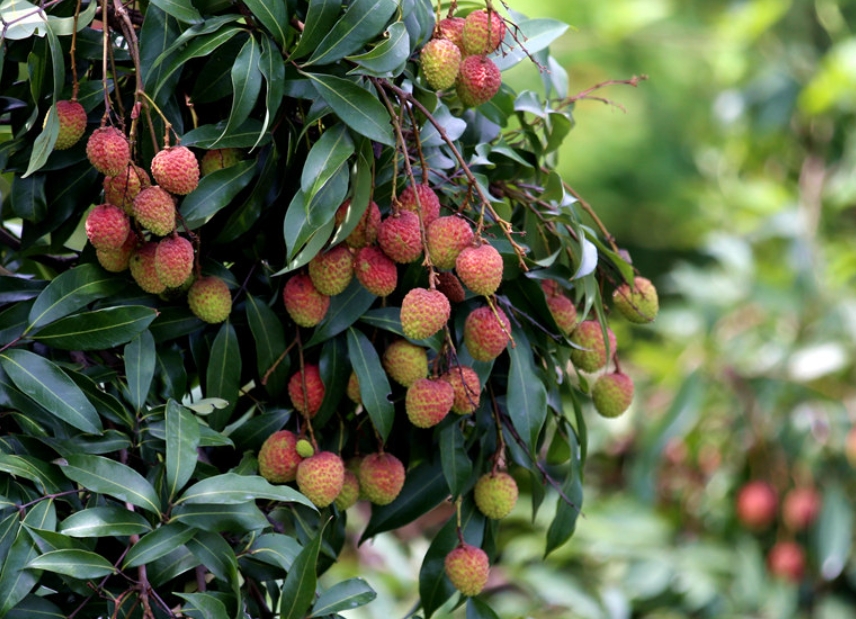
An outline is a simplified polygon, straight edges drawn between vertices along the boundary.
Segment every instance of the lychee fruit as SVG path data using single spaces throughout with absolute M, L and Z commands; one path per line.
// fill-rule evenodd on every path
M 166 288 L 157 275 L 155 264 L 155 257 L 158 243 L 150 241 L 142 244 L 133 251 L 129 261 L 129 268 L 132 277 L 143 291 L 153 294 L 161 294 Z
M 346 468 L 344 472 L 344 477 L 342 490 L 336 498 L 334 502 L 337 508 L 341 511 L 345 511 L 355 505 L 360 497 L 361 490 L 359 480 L 356 474 L 350 470 Z
M 488 580 L 490 568 L 488 556 L 481 548 L 464 543 L 458 546 L 447 555 L 444 561 L 445 572 L 454 587 L 462 594 L 469 597 L 476 596 L 482 591 Z
M 104 269 L 110 272 L 116 273 L 128 270 L 131 257 L 136 248 L 138 240 L 136 234 L 130 230 L 126 240 L 119 249 L 109 250 L 96 249 L 96 256 L 98 261 Z
M 396 339 L 386 349 L 382 358 L 382 365 L 389 376 L 396 382 L 405 387 L 412 385 L 416 380 L 427 377 L 428 371 L 428 362 L 426 349 L 410 342 L 405 339 Z
M 491 100 L 496 94 L 500 88 L 502 79 L 500 70 L 492 60 L 482 55 L 468 56 L 462 60 L 456 82 L 456 91 L 459 99 L 465 106 L 474 107 L 481 105 Z
M 805 569 L 805 554 L 802 546 L 795 542 L 791 541 L 779 541 L 769 551 L 767 559 L 768 568 L 773 575 L 793 583 L 797 583 L 801 581 L 804 575 Z
M 378 230 L 377 241 L 384 253 L 397 263 L 406 264 L 415 261 L 422 253 L 422 243 L 420 222 L 418 216 L 411 211 L 403 210 L 396 214 L 392 214 L 382 221 Z
M 354 262 L 353 255 L 345 244 L 340 244 L 315 256 L 309 263 L 308 268 L 309 276 L 318 292 L 330 296 L 336 295 L 344 291 L 352 280 L 354 272 Z
M 466 298 L 466 293 L 458 277 L 453 272 L 441 272 L 437 274 L 437 283 L 436 288 L 445 295 L 451 303 L 462 303 Z
M 296 451 L 297 438 L 295 434 L 287 430 L 280 430 L 269 436 L 262 445 L 258 454 L 259 474 L 271 483 L 287 483 L 295 480 L 298 465 L 303 458 Z
M 397 266 L 379 247 L 371 246 L 359 249 L 355 257 L 355 274 L 359 282 L 370 292 L 380 297 L 386 297 L 394 291 L 397 285 Z
M 480 401 L 481 385 L 479 376 L 473 369 L 467 366 L 453 366 L 441 377 L 448 382 L 452 387 L 454 392 L 454 399 L 451 411 L 463 415 L 471 413 L 478 408 Z
M 109 204 L 102 204 L 95 207 L 89 212 L 85 224 L 86 234 L 91 244 L 97 249 L 108 251 L 115 251 L 121 248 L 126 241 L 131 230 L 129 218 L 120 207 Z
M 451 311 L 450 303 L 444 294 L 435 289 L 413 288 L 407 293 L 402 301 L 400 316 L 402 328 L 405 336 L 411 339 L 421 340 L 433 335 L 442 329 L 450 317 Z
M 463 17 L 449 17 L 441 20 L 437 23 L 436 32 L 438 37 L 450 40 L 463 51 L 462 33 L 465 20 Z
M 187 239 L 178 235 L 173 235 L 164 238 L 158 243 L 155 256 L 155 268 L 159 279 L 167 288 L 176 288 L 182 285 L 192 274 L 194 262 L 194 249 L 192 243 Z
M 554 320 L 562 333 L 567 334 L 571 333 L 576 326 L 577 316 L 576 307 L 569 298 L 562 294 L 548 295 L 546 298 L 547 305 Z
M 464 249 L 473 243 L 473 231 L 469 223 L 462 217 L 453 215 L 440 217 L 431 223 L 427 230 L 427 243 L 429 255 L 433 265 L 440 269 L 451 269 L 455 267 L 457 257 Z
M 352 370 L 350 374 L 346 388 L 346 395 L 354 404 L 362 404 L 359 380 L 356 372 Z
M 97 171 L 108 176 L 115 176 L 124 171 L 130 162 L 130 147 L 128 141 L 123 133 L 114 127 L 102 127 L 95 130 L 88 140 L 86 150 L 89 161 Z
M 556 296 L 562 294 L 562 289 L 557 281 L 552 279 L 540 279 L 540 285 L 546 297 Z
M 188 304 L 192 312 L 203 321 L 210 323 L 219 323 L 225 321 L 231 313 L 232 301 L 230 291 L 225 281 L 215 276 L 203 276 L 193 282 L 188 291 Z
M 801 531 L 809 527 L 816 519 L 820 512 L 822 501 L 820 494 L 813 487 L 799 487 L 793 489 L 785 495 L 782 507 L 782 515 L 785 525 L 793 531 Z
M 180 146 L 166 148 L 158 152 L 152 160 L 151 165 L 152 174 L 157 184 L 170 193 L 181 195 L 186 195 L 193 191 L 198 185 L 200 174 L 200 169 L 195 155 L 186 147 Z
M 296 479 L 299 490 L 315 505 L 321 509 L 333 503 L 343 489 L 345 466 L 339 455 L 326 451 L 322 451 L 301 461 L 297 468 Z
M 307 458 L 312 456 L 316 452 L 310 441 L 303 439 L 299 439 L 296 444 L 295 448 L 298 454 L 302 458 Z
M 471 245 L 463 249 L 457 257 L 455 268 L 458 276 L 466 287 L 476 294 L 487 296 L 492 295 L 500 285 L 503 273 L 503 263 L 501 255 L 492 245 L 485 243 L 478 246 Z
M 292 375 L 288 384 L 288 393 L 294 408 L 309 418 L 314 417 L 320 409 L 324 399 L 325 391 L 325 386 L 322 380 L 319 366 L 314 364 L 305 364 L 303 374 L 299 371 Z
M 588 372 L 595 372 L 605 367 L 608 361 L 606 346 L 601 325 L 597 320 L 588 320 L 578 324 L 571 336 L 571 342 L 581 348 L 575 348 L 571 353 L 571 360 L 578 369 Z M 615 336 L 611 329 L 607 328 L 609 348 L 609 358 L 613 357 L 617 345 Z
M 461 33 L 462 46 L 467 55 L 489 54 L 498 49 L 505 35 L 506 27 L 502 18 L 495 11 L 477 10 L 466 16 Z
M 174 198 L 164 189 L 159 186 L 152 186 L 142 189 L 134 199 L 133 208 L 133 215 L 142 227 L 158 236 L 166 236 L 176 229 L 176 211 Z
M 502 309 L 496 307 L 496 315 L 488 305 L 474 309 L 466 318 L 464 328 L 464 342 L 472 358 L 479 361 L 489 361 L 494 359 L 504 351 L 510 339 L 510 322 Z
M 474 499 L 479 510 L 488 518 L 497 520 L 506 517 L 512 510 L 517 502 L 518 494 L 518 487 L 513 477 L 506 472 L 499 471 L 495 473 L 488 473 L 481 476 L 476 483 L 474 489 Z
M 372 503 L 378 505 L 387 505 L 394 501 L 402 490 L 405 480 L 405 469 L 401 461 L 390 453 L 375 453 L 365 456 L 361 461 L 358 474 L 360 489 L 364 497 Z
M 233 166 L 241 160 L 241 151 L 234 148 L 224 148 L 220 149 L 214 149 L 206 151 L 202 158 L 200 166 L 201 176 L 205 176 L 213 172 Z
M 444 38 L 434 38 L 424 45 L 420 54 L 420 60 L 426 81 L 431 89 L 438 90 L 444 90 L 454 85 L 458 72 L 462 57 L 460 48 L 453 42 Z
M 320 323 L 325 316 L 329 308 L 330 298 L 316 289 L 309 275 L 302 272 L 291 277 L 286 283 L 283 290 L 283 298 L 286 310 L 295 323 L 303 327 L 313 327 Z
M 359 221 L 356 226 L 345 240 L 345 243 L 350 247 L 356 249 L 374 244 L 377 238 L 377 234 L 381 219 L 381 214 L 378 206 L 374 201 L 370 201 L 366 209 L 361 216 Z M 335 220 L 337 225 L 342 225 L 346 217 L 348 209 L 350 206 L 350 200 L 346 200 L 339 208 L 336 213 Z
M 438 196 L 430 186 L 426 184 L 418 184 L 414 185 L 410 185 L 404 189 L 398 197 L 398 202 L 401 209 L 419 214 L 421 213 L 422 222 L 424 226 L 428 226 L 439 217 L 441 207 Z
M 633 289 L 625 282 L 613 292 L 613 301 L 615 306 L 626 319 L 634 323 L 641 324 L 652 322 L 657 316 L 659 309 L 658 293 L 655 287 L 648 279 L 641 277 L 635 277 Z
M 116 176 L 106 176 L 103 181 L 104 194 L 106 202 L 123 208 L 128 215 L 132 214 L 134 200 L 141 190 L 152 185 L 150 177 L 144 169 L 132 163 Z
M 613 418 L 620 416 L 628 409 L 633 398 L 634 386 L 632 379 L 624 373 L 610 373 L 602 376 L 597 379 L 592 389 L 592 398 L 596 411 L 604 417 Z
M 405 410 L 409 419 L 414 426 L 421 428 L 429 428 L 436 425 L 445 418 L 450 411 L 453 404 L 455 395 L 453 387 L 446 380 L 436 379 L 420 378 L 407 389 L 405 400 Z
M 54 147 L 55 150 L 65 150 L 70 148 L 78 142 L 85 132 L 87 123 L 87 115 L 85 109 L 78 101 L 61 100 L 56 103 L 55 108 L 59 123 L 59 132 Z
M 749 529 L 757 531 L 765 529 L 773 523 L 776 517 L 778 502 L 778 497 L 774 488 L 767 482 L 760 480 L 753 480 L 742 486 L 738 494 L 736 502 L 736 514 L 741 523 Z

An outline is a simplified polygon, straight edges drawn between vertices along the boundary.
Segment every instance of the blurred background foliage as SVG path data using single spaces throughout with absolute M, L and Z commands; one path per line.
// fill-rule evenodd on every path
M 488 596 L 502 618 L 856 617 L 856 563 L 852 554 L 855 435 L 849 433 L 856 416 L 856 44 L 856 2 L 843 0 L 761 0 L 690 2 L 667 0 L 515 0 L 511 8 L 532 16 L 556 17 L 575 27 L 551 49 L 569 75 L 572 94 L 606 81 L 648 74 L 638 88 L 610 85 L 591 94 L 612 101 L 582 100 L 575 105 L 576 126 L 561 156 L 561 174 L 591 203 L 640 269 L 660 289 L 662 312 L 654 325 L 638 328 L 614 319 L 624 366 L 638 383 L 634 406 L 622 419 L 593 422 L 583 512 L 572 541 L 544 559 L 544 526 L 556 501 L 549 499 L 533 523 L 525 495 L 502 530 L 503 567 L 494 570 Z M 353 553 L 336 571 L 364 575 L 379 592 L 378 600 L 352 618 L 404 617 L 416 596 L 410 588 L 426 547 L 416 530 L 412 537 L 383 537 Z M 751 478 L 770 482 L 782 500 L 793 487 L 815 488 L 823 498 L 820 515 L 805 531 L 790 531 L 777 511 L 774 523 L 762 531 L 748 531 L 734 514 L 738 490 Z M 767 566 L 770 547 L 783 540 L 797 542 L 805 553 L 804 576 L 790 579 L 773 576 Z M 540 79 L 531 64 L 508 75 L 518 89 L 539 89 Z M 445 616 L 464 617 L 463 609 L 446 608 Z

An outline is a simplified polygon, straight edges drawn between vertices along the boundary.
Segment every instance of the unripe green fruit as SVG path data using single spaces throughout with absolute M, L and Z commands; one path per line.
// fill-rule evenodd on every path
M 578 369 L 588 372 L 595 372 L 605 367 L 608 361 L 606 345 L 601 324 L 595 320 L 587 320 L 577 325 L 570 338 L 572 343 L 579 347 L 574 349 L 571 353 L 571 360 Z M 607 332 L 609 347 L 609 359 L 615 354 L 617 343 L 615 336 L 611 329 L 607 328 Z
M 518 488 L 514 479 L 507 472 L 498 472 L 494 474 L 489 473 L 480 477 L 474 488 L 474 499 L 479 510 L 487 517 L 491 519 L 502 519 L 510 513 L 516 504 L 518 496 Z
M 425 378 L 428 373 L 428 361 L 426 349 L 403 339 L 399 339 L 392 342 L 387 348 L 382 357 L 382 365 L 389 376 L 396 382 L 407 388 L 420 378 Z
M 488 580 L 490 568 L 488 555 L 480 548 L 464 543 L 452 550 L 446 557 L 444 561 L 445 572 L 454 587 L 465 596 L 471 597 L 477 595 L 482 591 Z
M 129 267 L 131 275 L 140 288 L 144 291 L 153 294 L 160 294 L 167 288 L 159 279 L 155 266 L 155 256 L 157 248 L 157 243 L 149 241 L 136 248 L 131 255 L 129 262 Z
M 597 379 L 592 389 L 592 398 L 596 409 L 603 417 L 612 418 L 620 416 L 628 409 L 632 401 L 634 390 L 633 383 L 629 376 L 619 373 L 613 373 L 604 375 Z
M 546 296 L 546 302 L 553 318 L 559 328 L 564 334 L 568 334 L 572 332 L 576 326 L 577 316 L 576 308 L 571 300 L 562 294 Z
M 203 321 L 214 324 L 225 321 L 231 313 L 232 301 L 228 286 L 221 278 L 214 276 L 202 276 L 193 283 L 188 291 L 188 304 L 192 312 Z
M 635 277 L 633 289 L 626 283 L 618 287 L 613 294 L 613 301 L 615 306 L 626 319 L 634 323 L 641 324 L 652 322 L 657 316 L 659 309 L 658 293 L 653 284 L 647 278 Z
M 358 478 L 353 471 L 346 468 L 344 475 L 343 487 L 340 493 L 337 497 L 334 502 L 337 508 L 341 511 L 345 511 L 354 505 L 360 497 L 360 486 Z
M 308 440 L 304 439 L 297 440 L 296 449 L 297 453 L 303 458 L 307 458 L 314 455 L 315 451 L 312 445 Z
M 206 151 L 202 158 L 200 165 L 201 176 L 205 176 L 213 172 L 233 166 L 241 160 L 242 154 L 240 150 L 233 148 L 225 148 L 221 149 L 214 149 Z
M 435 38 L 426 43 L 420 54 L 420 60 L 426 81 L 431 88 L 437 90 L 444 90 L 454 85 L 462 58 L 461 51 L 455 43 L 447 39 L 441 38 Z
M 362 404 L 359 380 L 355 372 L 352 370 L 350 374 L 346 389 L 346 395 L 354 404 Z

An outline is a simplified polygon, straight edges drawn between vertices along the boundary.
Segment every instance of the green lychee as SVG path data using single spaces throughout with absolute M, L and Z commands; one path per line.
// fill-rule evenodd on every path
M 297 453 L 303 458 L 307 458 L 312 456 L 315 452 L 314 448 L 308 440 L 304 439 L 297 440 L 296 449 Z
M 455 270 L 458 276 L 466 287 L 476 294 L 487 296 L 492 295 L 498 288 L 502 280 L 503 272 L 503 261 L 499 252 L 490 244 L 484 243 L 477 246 L 470 245 L 464 248 L 456 258 Z
M 242 154 L 239 149 L 231 148 L 223 148 L 221 149 L 214 149 L 206 151 L 202 158 L 200 166 L 201 176 L 205 176 L 213 172 L 230 167 L 241 161 Z
M 295 434 L 287 430 L 280 430 L 269 436 L 262 445 L 258 454 L 259 474 L 271 483 L 287 483 L 295 480 L 298 466 L 302 459 L 296 450 L 297 438 Z
M 455 393 L 451 384 L 444 380 L 438 379 L 420 378 L 408 388 L 405 399 L 405 410 L 408 418 L 414 426 L 421 428 L 429 428 L 435 426 L 447 416 L 453 406 Z
M 462 217 L 454 215 L 441 217 L 431 223 L 427 230 L 427 244 L 430 258 L 433 265 L 440 269 L 451 269 L 455 267 L 456 260 L 463 249 L 471 245 L 473 240 L 473 231 L 469 223 Z
M 358 477 L 361 491 L 367 500 L 376 505 L 386 505 L 394 501 L 400 493 L 403 487 L 405 479 L 405 469 L 402 462 L 396 457 L 387 453 L 374 453 L 364 457 L 360 464 Z
M 599 322 L 595 320 L 588 320 L 578 324 L 576 328 L 571 335 L 571 342 L 577 346 L 571 353 L 571 360 L 578 369 L 588 372 L 595 372 L 605 367 L 608 361 L 606 345 L 603 334 L 603 330 Z M 611 329 L 607 328 L 609 351 L 609 359 L 615 354 L 617 342 L 615 336 Z
M 464 595 L 470 597 L 478 595 L 487 583 L 490 569 L 488 556 L 482 549 L 463 542 L 447 555 L 444 561 L 445 572 L 454 587 Z
M 479 376 L 471 367 L 465 366 L 453 366 L 441 377 L 452 386 L 454 393 L 454 399 L 451 411 L 462 415 L 471 413 L 478 408 L 480 401 L 481 385 Z
M 355 505 L 360 497 L 361 490 L 358 478 L 356 474 L 350 470 L 346 468 L 344 474 L 344 478 L 342 490 L 336 498 L 334 502 L 337 508 L 341 511 L 345 511 Z
M 346 395 L 354 404 L 362 404 L 359 380 L 356 372 L 352 370 L 350 374 L 346 388 Z
M 210 323 L 219 323 L 225 321 L 230 316 L 232 305 L 231 293 L 225 281 L 215 276 L 203 276 L 193 282 L 188 291 L 188 304 L 192 312 L 203 321 Z
M 467 15 L 464 22 L 461 34 L 462 47 L 467 55 L 489 54 L 498 49 L 505 35 L 506 27 L 502 17 L 494 11 L 482 10 L 476 10 Z
M 103 268 L 109 272 L 117 273 L 127 270 L 129 267 L 131 257 L 136 248 L 138 240 L 136 235 L 133 231 L 129 231 L 128 237 L 121 247 L 115 250 L 108 250 L 96 249 L 96 256 L 99 263 Z
M 108 176 L 115 176 L 125 170 L 130 162 L 130 146 L 124 134 L 114 127 L 101 127 L 93 132 L 88 140 L 86 150 L 88 159 L 95 169 Z
M 85 230 L 90 243 L 97 249 L 108 251 L 115 251 L 120 249 L 125 243 L 131 230 L 130 222 L 127 215 L 121 208 L 110 204 L 102 204 L 95 207 L 89 212 L 85 224 Z
M 491 100 L 499 90 L 502 82 L 501 73 L 499 69 L 491 59 L 482 55 L 465 57 L 461 63 L 456 84 L 456 91 L 459 99 L 465 106 L 474 107 L 484 104 Z
M 490 473 L 480 476 L 474 488 L 474 499 L 479 510 L 487 517 L 491 519 L 502 519 L 510 513 L 516 504 L 518 496 L 518 487 L 513 477 L 505 472 L 500 471 L 495 473 Z
M 394 291 L 397 285 L 397 269 L 395 263 L 378 247 L 371 246 L 359 249 L 355 257 L 355 274 L 359 282 L 370 292 L 380 297 L 386 297 Z
M 87 115 L 85 109 L 78 101 L 61 100 L 56 102 L 55 109 L 59 123 L 59 132 L 54 147 L 55 150 L 65 150 L 70 148 L 78 142 L 85 132 L 87 123 Z M 55 113 L 53 110 L 48 113 Z
M 400 317 L 403 332 L 405 336 L 411 339 L 420 340 L 432 336 L 444 327 L 451 314 L 451 306 L 445 295 L 436 289 L 414 288 L 407 293 L 402 301 Z
M 418 216 L 411 211 L 403 210 L 396 214 L 391 215 L 382 221 L 378 230 L 377 241 L 384 253 L 395 262 L 401 264 L 406 264 L 416 260 L 422 255 L 422 240 L 420 222 Z
M 597 412 L 604 417 L 613 418 L 620 416 L 628 409 L 632 401 L 634 390 L 634 384 L 630 377 L 622 373 L 610 373 L 602 376 L 597 379 L 592 389 L 592 399 Z
M 288 392 L 294 408 L 309 418 L 314 417 L 320 409 L 324 399 L 325 391 L 325 386 L 322 380 L 319 366 L 314 364 L 305 364 L 302 372 L 298 371 L 291 376 L 288 385 Z
M 454 85 L 462 58 L 461 51 L 455 43 L 445 38 L 434 38 L 425 44 L 420 54 L 420 59 L 425 78 L 430 88 L 437 90 L 444 90 Z
M 320 253 L 309 262 L 308 269 L 309 276 L 318 292 L 330 296 L 336 295 L 344 291 L 352 280 L 354 272 L 354 262 L 353 255 L 345 244 L 340 244 L 328 250 Z
M 510 339 L 510 322 L 502 309 L 496 307 L 496 315 L 488 305 L 474 309 L 466 318 L 464 328 L 464 342 L 473 359 L 480 361 L 489 361 L 494 359 L 504 351 Z
M 192 243 L 187 239 L 178 235 L 172 235 L 162 239 L 158 244 L 155 255 L 155 269 L 159 279 L 167 288 L 177 288 L 187 281 L 193 272 L 194 260 L 194 249 Z
M 176 146 L 163 149 L 156 154 L 152 160 L 151 165 L 152 175 L 159 186 L 171 193 L 179 195 L 186 195 L 193 191 L 198 185 L 200 174 L 199 166 L 195 155 L 185 146 Z
M 632 288 L 625 282 L 613 292 L 613 301 L 615 306 L 626 319 L 634 323 L 641 324 L 652 322 L 657 316 L 659 309 L 658 293 L 655 287 L 648 279 L 641 277 L 636 277 Z
M 283 298 L 285 307 L 289 315 L 296 324 L 306 328 L 317 326 L 326 315 L 329 308 L 330 298 L 316 289 L 309 275 L 301 272 L 288 279 L 283 290 Z
M 134 199 L 133 208 L 133 216 L 142 227 L 158 236 L 166 236 L 176 229 L 176 211 L 174 198 L 160 186 L 153 186 L 142 189 Z
M 297 468 L 296 479 L 299 490 L 315 505 L 321 509 L 333 503 L 343 489 L 345 468 L 341 458 L 332 452 L 322 451 L 301 461 Z
M 382 365 L 389 376 L 396 382 L 405 387 L 412 385 L 416 380 L 427 377 L 428 371 L 428 361 L 426 349 L 410 342 L 405 339 L 396 339 L 386 349 L 382 358 Z

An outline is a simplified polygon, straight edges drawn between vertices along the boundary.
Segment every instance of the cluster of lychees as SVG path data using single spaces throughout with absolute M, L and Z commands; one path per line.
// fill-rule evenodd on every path
M 435 30 L 435 35 L 422 49 L 420 59 L 425 79 L 430 87 L 437 90 L 446 90 L 454 85 L 458 98 L 465 106 L 472 107 L 487 103 L 498 91 L 501 84 L 501 71 L 488 56 L 499 48 L 505 36 L 506 26 L 500 15 L 493 10 L 484 9 L 471 12 L 466 18 L 450 16 L 440 21 Z
M 153 185 L 149 174 L 132 160 L 131 146 L 125 134 L 116 127 L 97 128 L 89 137 L 86 148 L 87 157 L 95 169 L 103 175 L 104 201 L 89 212 L 85 224 L 86 234 L 96 253 L 99 263 L 110 272 L 128 271 L 143 291 L 159 295 L 173 291 L 186 291 L 188 304 L 195 315 L 206 322 L 223 322 L 231 313 L 231 294 L 224 280 L 214 276 L 197 276 L 195 272 L 196 254 L 192 241 L 177 232 L 176 196 L 187 195 L 197 187 L 200 176 L 200 166 L 193 152 L 184 146 L 167 147 L 156 154 L 151 162 L 151 174 L 157 184 Z M 55 147 L 66 150 L 78 142 L 85 132 L 87 119 L 84 108 L 77 101 L 59 101 L 56 107 L 59 123 L 59 131 Z M 208 168 L 216 167 L 216 158 L 229 159 L 232 155 L 210 150 Z

